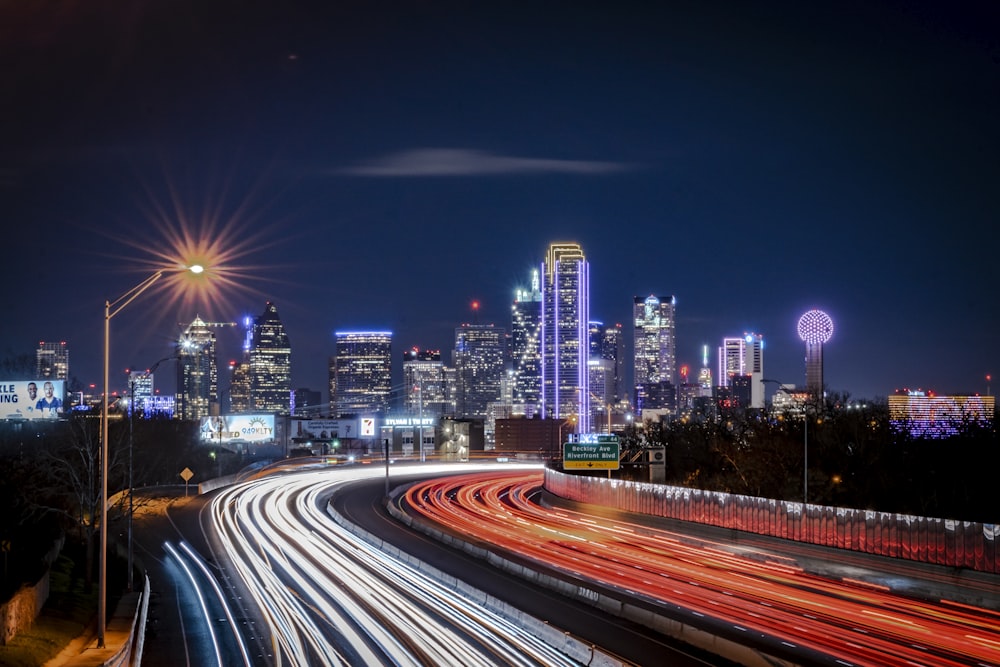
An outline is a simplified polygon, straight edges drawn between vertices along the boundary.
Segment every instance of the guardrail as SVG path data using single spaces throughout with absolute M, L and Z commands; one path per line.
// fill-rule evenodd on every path
M 1000 525 L 808 504 L 665 485 L 574 475 L 547 468 L 545 472 L 545 489 L 567 499 L 621 510 L 698 523 L 864 553 L 990 573 L 1000 573 L 1000 550 L 996 544 L 1000 535 Z

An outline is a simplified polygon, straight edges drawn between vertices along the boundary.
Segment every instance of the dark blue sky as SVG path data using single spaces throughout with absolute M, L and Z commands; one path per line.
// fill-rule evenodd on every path
M 31 353 L 39 339 L 67 340 L 73 374 L 86 383 L 101 381 L 103 305 L 151 273 L 158 256 L 175 256 L 179 238 L 207 239 L 224 258 L 225 290 L 199 303 L 178 301 L 162 283 L 112 319 L 112 374 L 168 356 L 180 322 L 236 320 L 275 301 L 292 341 L 294 385 L 325 389 L 334 331 L 367 328 L 394 331 L 398 357 L 408 347 L 451 349 L 455 326 L 472 319 L 468 303 L 481 300 L 480 321 L 509 327 L 509 302 L 553 240 L 579 241 L 591 262 L 592 318 L 626 325 L 634 295 L 673 295 L 677 297 L 679 361 L 697 367 L 702 347 L 751 329 L 765 336 L 765 375 L 786 382 L 804 382 L 804 347 L 794 331 L 799 314 L 816 307 L 832 315 L 836 331 L 825 352 L 828 388 L 862 398 L 888 395 L 899 386 L 950 392 L 986 392 L 985 375 L 1000 371 L 996 271 L 1000 168 L 1000 11 L 995 2 L 738 2 L 590 3 L 130 1 L 0 3 L 0 211 L 9 307 L 0 335 L 0 355 Z M 235 352 L 238 335 L 221 331 L 222 344 Z

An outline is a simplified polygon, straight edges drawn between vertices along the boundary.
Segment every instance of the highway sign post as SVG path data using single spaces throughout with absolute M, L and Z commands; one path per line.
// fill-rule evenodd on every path
M 576 440 L 563 444 L 563 470 L 619 470 L 620 446 L 617 435 L 597 434 L 578 434 Z

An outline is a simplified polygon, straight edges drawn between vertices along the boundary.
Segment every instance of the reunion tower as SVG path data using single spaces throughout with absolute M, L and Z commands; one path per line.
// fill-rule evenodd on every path
M 818 310 L 810 310 L 800 317 L 797 328 L 799 337 L 806 343 L 806 391 L 816 397 L 823 397 L 823 345 L 831 339 L 833 332 L 833 321 L 825 312 Z

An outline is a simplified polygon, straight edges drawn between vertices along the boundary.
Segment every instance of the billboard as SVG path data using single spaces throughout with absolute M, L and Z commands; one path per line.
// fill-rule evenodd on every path
M 0 381 L 0 419 L 26 420 L 59 418 L 65 412 L 65 380 L 42 380 Z
M 269 444 L 274 442 L 276 437 L 275 424 L 275 418 L 273 414 L 235 414 L 204 417 L 200 418 L 200 439 L 203 444 L 214 444 L 224 446 L 229 443 Z

